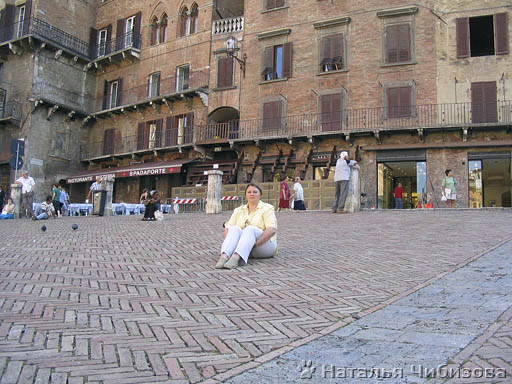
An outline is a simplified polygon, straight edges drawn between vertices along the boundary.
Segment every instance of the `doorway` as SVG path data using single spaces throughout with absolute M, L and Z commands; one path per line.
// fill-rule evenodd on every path
M 427 182 L 426 173 L 426 161 L 392 161 L 390 162 L 382 162 L 378 163 L 378 181 L 377 200 L 379 209 L 390 209 L 394 208 L 394 190 L 401 182 L 403 190 L 403 208 L 408 209 L 415 208 L 425 203 L 426 197 L 426 186 Z
M 469 208 L 494 207 L 511 207 L 511 193 L 512 189 L 511 166 L 511 159 L 510 154 L 482 154 L 480 159 L 474 159 L 479 155 L 470 155 L 469 166 L 469 181 L 468 185 L 469 191 Z

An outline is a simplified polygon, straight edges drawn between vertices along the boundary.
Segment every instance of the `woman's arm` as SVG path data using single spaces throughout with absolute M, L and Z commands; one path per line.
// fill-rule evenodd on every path
M 276 229 L 273 227 L 268 227 L 268 228 L 264 230 L 262 234 L 258 239 L 254 245 L 254 247 L 260 246 L 261 245 L 268 241 L 276 232 Z

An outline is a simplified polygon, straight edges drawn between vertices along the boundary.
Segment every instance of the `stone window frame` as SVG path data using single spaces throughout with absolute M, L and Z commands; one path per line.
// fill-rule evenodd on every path
M 222 59 L 228 58 L 227 51 L 226 49 L 222 49 L 220 50 L 216 50 L 215 53 L 215 61 L 216 65 L 215 78 L 215 87 L 211 90 L 216 91 L 218 91 L 236 89 L 237 87 L 235 84 L 235 72 L 236 68 L 235 63 L 235 59 L 233 59 L 232 81 L 232 85 L 228 87 L 218 87 L 219 73 L 219 60 Z
M 67 156 L 69 152 L 70 142 L 70 133 L 68 129 L 61 128 L 57 128 L 53 136 L 52 143 L 52 149 L 53 155 L 59 157 L 63 157 Z M 64 137 L 63 149 L 57 147 L 57 137 L 58 135 L 63 135 Z
M 417 95 L 416 82 L 413 80 L 409 80 L 410 81 L 392 82 L 382 84 L 382 120 L 405 118 L 412 118 L 417 116 Z M 399 88 L 401 87 L 411 87 L 410 104 L 411 108 L 411 112 L 410 116 L 404 117 L 388 117 L 388 103 L 387 90 L 390 88 Z
M 395 66 L 416 64 L 415 24 L 415 16 L 418 11 L 418 7 L 408 7 L 404 8 L 398 8 L 378 11 L 377 14 L 381 21 L 381 67 Z M 386 27 L 397 25 L 402 25 L 408 23 L 410 32 L 410 60 L 405 62 L 389 63 L 386 62 L 387 50 L 387 34 Z
M 282 6 L 268 9 L 267 6 L 267 0 L 261 0 L 262 2 L 262 10 L 261 12 L 262 14 L 272 12 L 289 8 L 288 1 L 290 0 L 284 0 L 284 5 Z
M 279 95 L 275 96 L 271 96 L 264 98 L 260 100 L 259 111 L 259 121 L 258 128 L 260 133 L 263 133 L 264 110 L 264 104 L 272 102 L 281 102 L 282 110 L 281 117 L 282 119 L 280 128 L 283 129 L 286 125 L 287 102 L 287 100 L 284 96 Z
M 342 86 L 341 88 L 331 89 L 321 91 L 317 92 L 318 97 L 317 98 L 317 115 L 319 118 L 319 124 L 321 125 L 320 121 L 321 107 L 321 96 L 327 95 L 340 94 L 342 103 L 341 104 L 341 111 L 347 111 L 348 101 L 348 90 Z M 344 125 L 347 126 L 348 122 L 348 113 L 345 112 L 342 117 L 341 121 L 343 126 L 339 129 L 342 130 Z
M 315 68 L 314 73 L 321 76 L 335 73 L 348 72 L 348 40 L 350 17 L 338 17 L 340 18 L 331 19 L 314 23 L 313 25 L 317 34 L 316 38 L 317 52 L 317 56 L 314 61 Z M 322 38 L 330 36 L 336 35 L 338 34 L 342 34 L 343 64 L 343 68 L 335 71 L 320 71 L 320 59 L 322 56 Z

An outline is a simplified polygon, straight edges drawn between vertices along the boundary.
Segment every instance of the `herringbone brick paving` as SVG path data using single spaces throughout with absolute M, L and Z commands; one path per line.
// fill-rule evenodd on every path
M 361 312 L 373 308 L 453 267 L 510 236 L 511 211 L 454 211 L 363 213 L 343 216 L 317 212 L 278 214 L 279 255 L 273 259 L 250 262 L 249 266 L 231 271 L 214 269 L 222 236 L 222 224 L 229 214 L 210 216 L 196 214 L 171 216 L 162 222 L 141 222 L 140 217 L 68 218 L 47 221 L 48 231 L 44 234 L 39 229 L 42 223 L 23 220 L 1 222 L 0 265 L 0 383 L 131 383 L 198 382 L 209 378 L 221 380 L 235 372 L 269 359 L 282 347 L 292 346 L 353 320 Z M 71 231 L 73 221 L 79 224 L 79 231 Z

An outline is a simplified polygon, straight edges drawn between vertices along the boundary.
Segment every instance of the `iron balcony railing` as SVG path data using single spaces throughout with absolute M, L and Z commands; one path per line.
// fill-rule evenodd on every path
M 152 83 L 150 87 L 146 84 L 124 90 L 124 89 L 113 94 L 110 90 L 108 94 L 93 100 L 94 112 L 98 112 L 111 109 L 134 104 L 155 98 L 160 98 L 169 95 L 186 92 L 192 90 L 208 87 L 209 76 L 207 71 L 196 71 L 188 73 L 188 76 L 174 76 L 165 78 L 156 83 Z
M 20 103 L 13 101 L 7 101 L 7 92 L 4 88 L 0 88 L 0 119 L 11 119 L 21 121 L 22 115 L 22 107 Z
M 60 48 L 78 56 L 89 59 L 89 44 L 86 42 L 44 21 L 36 18 L 29 18 L 22 21 L 0 28 L 0 43 L 30 35 L 39 37 L 54 44 Z
M 100 44 L 89 45 L 89 57 L 93 60 L 100 59 L 101 57 L 108 56 L 114 53 L 134 48 L 140 50 L 141 48 L 141 34 L 134 31 L 130 31 L 121 36 L 111 40 L 105 41 Z
M 90 97 L 86 95 L 70 91 L 46 82 L 38 82 L 33 85 L 33 96 L 36 98 L 45 100 L 54 103 L 54 104 L 66 107 L 72 110 L 79 111 L 83 113 L 88 113 L 90 110 Z

